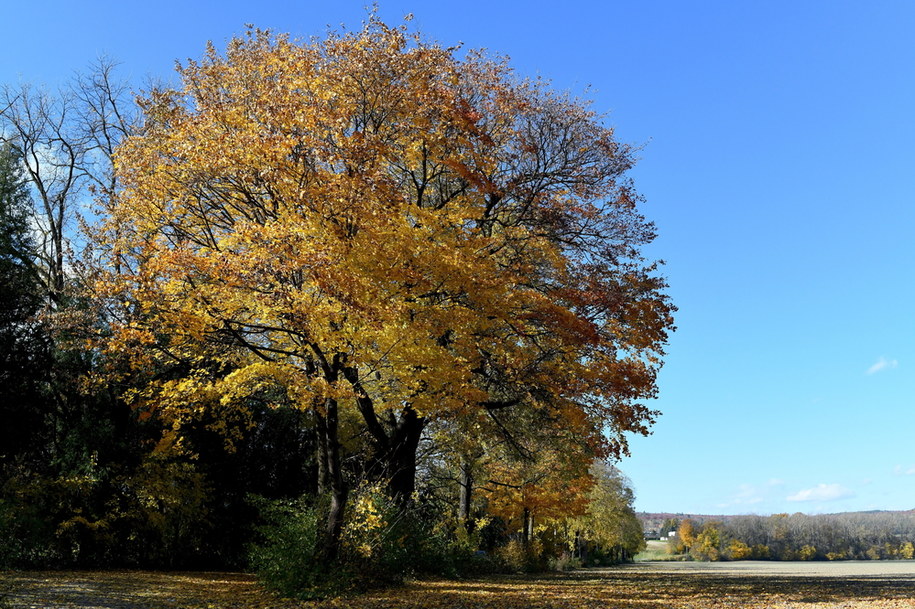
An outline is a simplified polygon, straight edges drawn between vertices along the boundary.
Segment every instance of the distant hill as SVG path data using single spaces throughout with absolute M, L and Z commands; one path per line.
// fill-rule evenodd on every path
M 636 515 L 642 526 L 646 538 L 651 539 L 665 537 L 670 532 L 664 529 L 664 524 L 673 521 L 678 523 L 686 519 L 689 519 L 698 524 L 712 520 L 725 520 L 734 516 L 681 513 L 659 513 L 637 512 Z
M 670 532 L 664 529 L 664 525 L 673 522 L 679 523 L 686 519 L 690 519 L 693 523 L 701 526 L 704 522 L 713 521 L 727 523 L 736 519 L 746 518 L 753 515 L 744 515 L 700 514 L 677 512 L 663 512 L 659 513 L 643 512 L 637 512 L 636 516 L 642 524 L 646 538 L 652 539 L 664 537 Z M 915 509 L 911 510 L 875 510 L 852 512 L 844 512 L 819 515 L 817 516 L 850 517 L 862 516 L 863 518 L 884 516 L 889 517 L 897 516 L 909 518 L 915 517 Z M 768 518 L 765 514 L 762 518 Z

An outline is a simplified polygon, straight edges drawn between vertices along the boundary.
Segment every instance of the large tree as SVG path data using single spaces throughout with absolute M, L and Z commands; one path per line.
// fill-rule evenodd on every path
M 626 450 L 624 431 L 645 432 L 654 414 L 640 402 L 651 395 L 672 311 L 654 266 L 640 258 L 639 248 L 653 238 L 653 227 L 637 213 L 638 196 L 624 176 L 634 157 L 582 102 L 552 91 L 543 82 L 519 80 L 503 63 L 429 43 L 372 19 L 363 30 L 302 44 L 258 30 L 231 42 L 224 55 L 209 47 L 204 60 L 180 67 L 181 87 L 154 91 L 143 103 L 143 129 L 118 149 L 115 163 L 121 190 L 110 207 L 102 244 L 108 267 L 97 287 L 109 300 L 115 335 L 109 346 L 140 364 L 157 360 L 181 363 L 187 373 L 180 379 L 155 380 L 136 397 L 139 406 L 164 409 L 175 416 L 206 403 L 233 404 L 252 392 L 282 388 L 283 399 L 311 412 L 317 422 L 324 486 L 332 498 L 325 545 L 328 558 L 335 555 L 347 492 L 342 467 L 339 427 L 342 411 L 358 412 L 372 446 L 367 471 L 388 481 L 391 494 L 406 501 L 413 490 L 418 441 L 429 420 L 464 421 L 469 434 L 480 416 L 508 432 L 500 420 L 521 409 L 531 423 L 563 428 L 594 455 L 607 456 Z
M 15 146 L 0 142 L 0 295 L 0 413 L 4 424 L 0 433 L 0 483 L 2 483 L 5 466 L 18 460 L 30 458 L 30 465 L 41 464 L 45 455 L 43 442 L 38 439 L 44 429 L 43 403 L 46 398 L 44 389 L 50 356 L 48 333 L 39 316 L 43 302 L 43 290 L 38 271 L 37 254 L 29 222 L 31 202 L 22 159 Z

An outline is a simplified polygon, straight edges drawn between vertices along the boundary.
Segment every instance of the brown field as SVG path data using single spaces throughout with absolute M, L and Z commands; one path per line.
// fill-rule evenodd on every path
M 232 573 L 172 573 L 113 571 L 85 572 L 0 572 L 0 608 L 61 609 L 290 609 L 311 608 L 318 609 L 471 608 L 608 609 L 713 608 L 728 607 L 813 609 L 823 607 L 850 609 L 898 607 L 915 608 L 915 561 L 874 562 L 792 563 L 764 562 L 717 563 L 640 563 L 617 568 L 534 576 L 503 576 L 461 581 L 433 580 L 416 581 L 399 588 L 352 598 L 309 603 L 279 599 L 263 591 L 251 575 Z

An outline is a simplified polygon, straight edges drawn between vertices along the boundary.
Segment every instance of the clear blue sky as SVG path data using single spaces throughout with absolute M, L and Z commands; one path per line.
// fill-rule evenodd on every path
M 648 254 L 666 260 L 671 295 L 680 310 L 655 406 L 664 412 L 652 437 L 632 441 L 633 456 L 620 464 L 634 482 L 638 510 L 716 513 L 828 512 L 850 510 L 915 508 L 915 48 L 915 3 L 904 1 L 630 1 L 498 2 L 491 0 L 407 2 L 382 1 L 379 13 L 391 23 L 414 12 L 414 26 L 441 43 L 483 47 L 508 56 L 519 73 L 548 77 L 560 88 L 589 93 L 623 141 L 645 145 L 633 177 L 647 201 L 643 212 L 658 225 L 660 236 Z M 160 1 L 152 3 L 34 1 L 5 5 L 0 43 L 0 82 L 59 83 L 103 52 L 122 61 L 122 73 L 134 79 L 169 76 L 176 59 L 199 58 L 208 39 L 220 47 L 248 23 L 300 36 L 322 35 L 329 24 L 357 27 L 366 14 L 364 1 Z

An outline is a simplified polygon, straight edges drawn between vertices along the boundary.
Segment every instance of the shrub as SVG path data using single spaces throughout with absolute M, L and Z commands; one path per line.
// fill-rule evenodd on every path
M 327 507 L 322 503 L 310 503 L 303 499 L 292 501 L 272 501 L 252 499 L 260 509 L 264 524 L 259 529 L 260 540 L 251 547 L 249 556 L 251 565 L 267 587 L 285 596 L 301 598 L 318 598 L 346 591 L 346 573 L 322 564 L 318 557 Z
M 767 560 L 771 558 L 771 551 L 768 545 L 761 544 L 757 544 L 752 547 L 751 554 L 751 559 L 756 560 Z
M 532 540 L 526 545 L 519 540 L 513 538 L 505 545 L 497 549 L 495 553 L 499 569 L 505 571 L 518 573 L 523 572 L 534 572 L 543 570 L 546 566 L 546 561 L 542 559 L 542 546 L 538 540 Z
M 814 560 L 817 555 L 817 551 L 815 547 L 810 545 L 805 545 L 798 551 L 798 558 L 803 561 L 807 561 Z
M 581 568 L 583 566 L 581 558 L 574 557 L 566 551 L 557 556 L 549 559 L 548 564 L 550 570 L 557 571 L 567 571 Z
M 433 505 L 416 501 L 403 507 L 387 496 L 379 485 L 364 485 L 353 491 L 345 517 L 338 560 L 331 566 L 320 561 L 320 546 L 327 514 L 326 502 L 303 499 L 296 501 L 258 501 L 265 524 L 259 529 L 260 539 L 250 550 L 250 563 L 266 586 L 284 595 L 304 599 L 341 595 L 400 582 L 406 577 L 423 574 L 462 576 L 495 570 L 493 560 L 477 548 L 488 523 L 479 520 L 469 533 L 463 525 L 443 517 Z
M 744 560 L 750 558 L 753 552 L 751 548 L 747 544 L 740 540 L 734 539 L 729 543 L 727 555 L 730 560 Z

